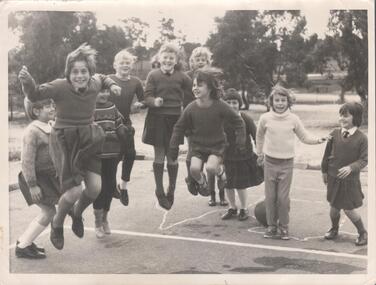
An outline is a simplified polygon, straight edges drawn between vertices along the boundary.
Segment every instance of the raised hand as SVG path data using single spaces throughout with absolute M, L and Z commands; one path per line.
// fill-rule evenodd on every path
M 111 85 L 110 90 L 111 92 L 117 96 L 120 96 L 121 94 L 121 87 L 120 87 L 116 85 Z
M 28 71 L 28 70 L 26 66 L 23 66 L 18 75 L 18 77 L 21 83 L 24 84 L 32 81 L 33 79 L 29 72 Z

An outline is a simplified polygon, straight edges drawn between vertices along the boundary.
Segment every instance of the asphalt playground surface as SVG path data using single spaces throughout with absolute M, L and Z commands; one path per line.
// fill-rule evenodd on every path
M 294 169 L 294 177 L 291 193 L 290 232 L 291 239 L 286 241 L 263 238 L 264 229 L 254 217 L 253 211 L 256 204 L 263 199 L 263 184 L 248 190 L 248 206 L 250 217 L 245 221 L 232 220 L 222 221 L 221 216 L 228 208 L 220 206 L 208 207 L 209 197 L 193 196 L 187 191 L 184 179 L 186 174 L 185 163 L 181 160 L 174 204 L 172 210 L 167 211 L 159 207 L 154 194 L 154 180 L 152 170 L 152 161 L 135 161 L 132 180 L 129 186 L 130 204 L 125 208 L 119 200 L 113 199 L 109 216 L 112 234 L 102 239 L 96 238 L 94 231 L 94 218 L 91 205 L 84 213 L 85 234 L 82 239 L 76 237 L 70 229 L 71 220 L 68 216 L 65 222 L 65 248 L 60 251 L 54 248 L 49 240 L 49 228 L 35 241 L 46 248 L 47 259 L 34 261 L 15 257 L 14 250 L 15 242 L 29 223 L 39 212 L 36 206 L 28 207 L 19 190 L 9 192 L 10 222 L 10 236 L 9 267 L 10 273 L 87 274 L 269 274 L 367 274 L 367 247 L 357 247 L 353 244 L 357 236 L 356 229 L 343 213 L 341 217 L 339 238 L 333 241 L 326 241 L 323 236 L 330 226 L 329 206 L 326 200 L 326 191 L 321 179 L 321 171 L 313 170 Z M 359 211 L 367 225 L 367 172 L 361 172 L 362 185 L 365 196 L 364 205 Z M 164 180 L 167 187 L 168 176 L 165 170 Z

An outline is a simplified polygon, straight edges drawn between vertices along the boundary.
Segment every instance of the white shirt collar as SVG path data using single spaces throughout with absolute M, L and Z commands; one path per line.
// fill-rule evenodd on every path
M 48 134 L 52 133 L 51 132 L 51 128 L 53 124 L 53 122 L 51 121 L 47 122 L 49 123 L 45 123 L 43 122 L 38 120 L 34 120 L 32 123 L 33 125 L 37 127 L 45 133 Z
M 172 75 L 174 73 L 174 69 L 171 70 L 173 71 L 166 71 L 161 67 L 160 69 L 162 73 L 168 75 Z
M 357 127 L 355 126 L 349 129 L 342 128 L 341 131 L 342 135 L 345 131 L 347 131 L 349 132 L 349 136 L 353 135 L 357 129 Z

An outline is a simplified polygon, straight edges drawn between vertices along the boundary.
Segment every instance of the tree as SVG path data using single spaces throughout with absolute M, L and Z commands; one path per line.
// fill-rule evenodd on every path
M 217 32 L 210 35 L 206 45 L 210 48 L 213 53 L 213 64 L 223 69 L 226 82 L 226 87 L 232 87 L 241 90 L 245 105 L 248 109 L 248 101 L 245 97 L 246 91 L 253 92 L 252 96 L 257 97 L 261 94 L 268 94 L 273 84 L 273 73 L 277 56 L 277 45 L 270 38 L 267 34 L 268 28 L 261 21 L 259 12 L 255 10 L 249 10 L 245 11 L 227 11 L 223 18 L 216 18 L 217 28 Z
M 367 122 L 368 116 L 368 25 L 367 10 L 332 10 L 330 13 L 330 17 L 328 25 L 333 41 L 336 45 L 337 60 L 347 71 L 347 75 L 344 79 L 343 85 L 345 90 L 355 89 L 360 98 L 365 109 L 364 116 L 364 121 Z M 341 59 L 345 57 L 345 61 Z

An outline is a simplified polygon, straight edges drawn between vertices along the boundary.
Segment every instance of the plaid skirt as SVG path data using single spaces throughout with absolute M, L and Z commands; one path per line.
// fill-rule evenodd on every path
M 148 112 L 145 121 L 143 133 L 142 138 L 143 143 L 151 145 L 158 147 L 163 147 L 168 148 L 172 134 L 174 126 L 179 119 L 180 115 L 176 115 L 156 114 L 152 112 Z M 184 144 L 184 139 L 183 137 L 179 143 L 180 144 Z
M 49 172 L 36 172 L 36 178 L 37 184 L 40 188 L 42 193 L 42 197 L 38 203 L 43 204 L 49 206 L 57 204 L 60 197 L 59 182 L 56 176 L 56 171 L 51 171 Z M 30 189 L 24 177 L 22 171 L 18 175 L 18 181 L 20 189 L 26 201 L 29 206 L 35 203 L 34 202 L 31 197 Z
M 264 175 L 263 168 L 257 165 L 256 158 L 257 160 L 257 155 L 253 154 L 252 157 L 246 160 L 224 160 L 225 171 L 227 180 L 226 188 L 231 189 L 243 189 L 247 188 L 261 184 L 264 180 Z
M 345 179 L 341 179 L 328 175 L 327 194 L 327 200 L 333 208 L 340 209 L 351 210 L 362 206 L 364 197 L 361 187 L 360 179 L 355 177 Z
M 63 192 L 75 186 L 79 186 L 83 180 L 87 171 L 91 171 L 100 175 L 101 171 L 101 160 L 98 155 L 101 153 L 105 135 L 103 130 L 99 125 L 93 124 L 91 125 L 72 127 L 61 129 L 52 129 L 50 137 L 50 152 L 59 180 L 61 192 Z

